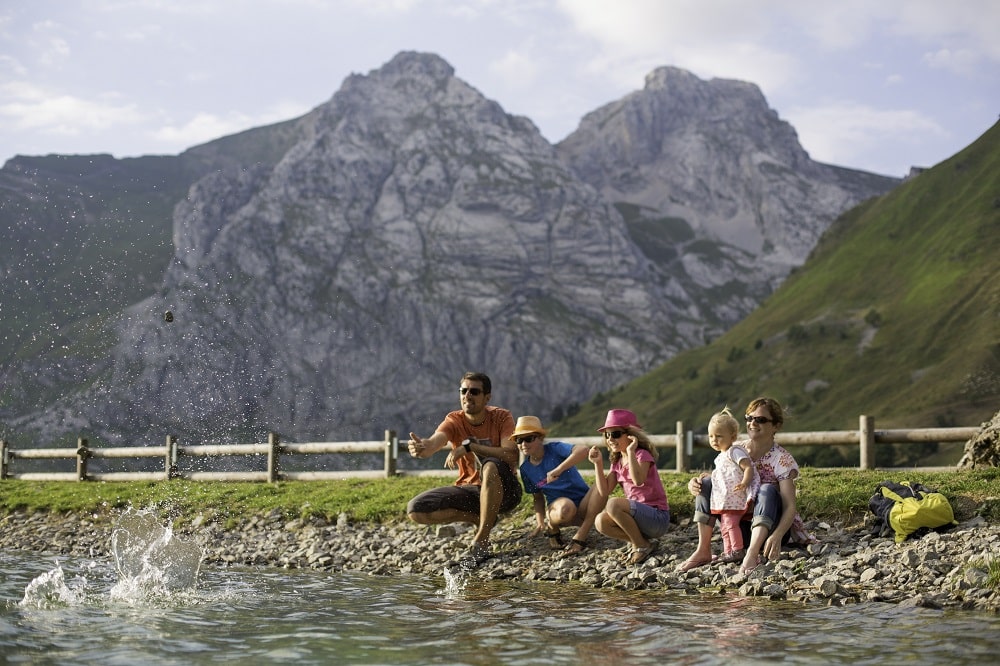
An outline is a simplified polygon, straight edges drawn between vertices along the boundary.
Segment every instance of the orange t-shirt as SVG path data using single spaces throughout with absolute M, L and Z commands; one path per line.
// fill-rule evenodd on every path
M 511 411 L 498 407 L 486 406 L 486 419 L 480 425 L 474 426 L 470 424 L 461 409 L 448 413 L 436 430 L 444 433 L 453 448 L 459 446 L 465 439 L 472 438 L 482 445 L 499 447 L 503 441 L 507 440 L 513 432 L 515 424 Z M 475 456 L 465 455 L 458 460 L 459 476 L 454 485 L 481 485 L 481 477 Z

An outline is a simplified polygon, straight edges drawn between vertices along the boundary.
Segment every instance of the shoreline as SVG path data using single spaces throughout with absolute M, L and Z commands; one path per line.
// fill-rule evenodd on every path
M 804 548 L 785 549 L 779 561 L 765 564 L 748 576 L 739 574 L 737 564 L 712 564 L 679 574 L 675 569 L 695 549 L 697 530 L 690 520 L 683 520 L 659 540 L 659 550 L 641 565 L 621 564 L 619 555 L 626 552 L 624 544 L 592 531 L 586 552 L 570 558 L 550 549 L 544 536 L 528 538 L 533 522 L 502 519 L 494 530 L 494 555 L 468 575 L 490 580 L 542 581 L 627 590 L 664 590 L 672 593 L 756 596 L 791 602 L 840 606 L 875 601 L 914 607 L 1000 612 L 1000 590 L 989 587 L 990 566 L 1000 545 L 1000 526 L 976 515 L 944 533 L 933 532 L 897 545 L 892 538 L 871 537 L 868 525 L 847 526 L 821 521 L 807 521 L 807 526 L 820 542 Z M 175 536 L 203 548 L 202 566 L 259 566 L 361 572 L 376 575 L 443 575 L 445 568 L 463 558 L 472 533 L 470 526 L 460 524 L 426 527 L 403 521 L 380 524 L 353 523 L 343 514 L 337 521 L 288 519 L 275 510 L 269 514 L 252 516 L 240 523 L 207 520 L 200 516 L 172 527 Z M 111 557 L 111 532 L 122 512 L 83 515 L 17 511 L 0 514 L 0 548 L 86 558 Z M 572 533 L 568 527 L 561 532 L 567 544 Z M 159 524 L 166 526 L 170 520 L 160 515 Z

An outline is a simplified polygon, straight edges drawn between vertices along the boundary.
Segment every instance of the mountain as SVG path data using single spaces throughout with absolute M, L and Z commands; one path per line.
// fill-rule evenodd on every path
M 820 236 L 837 215 L 859 202 L 898 185 L 899 180 L 812 161 L 799 143 L 794 129 L 771 109 L 755 84 L 721 78 L 704 81 L 681 69 L 664 66 L 647 75 L 645 88 L 586 115 L 577 130 L 557 146 L 560 155 L 583 180 L 597 189 L 622 210 L 640 246 L 660 249 L 667 238 L 674 244 L 657 260 L 689 290 L 696 292 L 713 285 L 713 307 L 725 325 L 737 322 L 806 258 Z
M 973 426 L 991 418 L 1000 403 L 1000 123 L 959 154 L 914 177 L 885 196 L 848 211 L 827 230 L 807 260 L 760 307 L 711 344 L 683 352 L 644 376 L 601 394 L 554 428 L 555 433 L 574 434 L 591 430 L 611 407 L 633 407 L 644 426 L 654 432 L 672 432 L 680 419 L 692 430 L 704 429 L 711 414 L 727 405 L 740 410 L 757 395 L 771 395 L 788 407 L 791 415 L 785 426 L 791 430 L 847 430 L 857 428 L 859 414 L 872 415 L 878 428 Z
M 791 263 L 802 237 L 819 234 L 843 208 L 896 186 L 894 179 L 814 164 L 753 86 L 701 82 L 677 70 L 659 70 L 644 94 L 629 97 L 626 106 L 663 104 L 672 94 L 663 81 L 679 79 L 711 108 L 726 101 L 747 116 L 729 129 L 700 127 L 693 119 L 676 128 L 668 116 L 645 136 L 665 146 L 640 165 L 645 192 L 679 190 L 687 199 L 685 210 L 591 181 L 578 154 L 606 160 L 615 152 L 599 150 L 622 127 L 605 122 L 607 136 L 594 129 L 594 113 L 558 148 L 547 143 L 529 119 L 511 115 L 460 79 L 446 61 L 430 54 L 402 53 L 376 71 L 349 77 L 331 99 L 302 118 L 220 139 L 176 156 L 119 161 L 106 156 L 15 158 L 0 173 L 0 233 L 27 253 L 2 268 L 15 276 L 0 307 L 22 324 L 20 337 L 4 344 L 4 397 L 0 411 L 7 432 L 51 438 L 83 432 L 110 442 L 159 442 L 167 431 L 189 440 L 258 438 L 271 429 L 292 440 L 373 438 L 387 427 L 428 433 L 455 403 L 454 384 L 465 369 L 483 369 L 494 378 L 494 401 L 522 414 L 559 411 L 649 370 L 680 351 L 719 334 L 754 307 Z M 665 178 L 657 181 L 657 165 L 669 160 L 669 144 L 692 146 L 707 137 L 739 149 L 752 144 L 754 155 L 737 169 L 719 166 L 712 152 L 678 154 L 678 160 L 712 178 L 700 199 Z M 697 207 L 739 195 L 730 218 L 740 236 L 757 228 L 769 269 L 747 277 L 754 253 L 743 250 L 739 261 L 712 265 L 710 256 L 739 249 L 724 244 L 725 210 Z M 795 214 L 771 215 L 781 201 L 768 197 L 766 184 L 816 194 L 817 202 Z M 171 253 L 163 252 L 169 202 Z M 749 140 L 739 133 L 751 125 L 765 128 Z

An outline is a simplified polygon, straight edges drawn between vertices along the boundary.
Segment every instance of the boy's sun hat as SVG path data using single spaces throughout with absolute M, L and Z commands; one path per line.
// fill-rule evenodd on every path
M 522 416 L 517 419 L 514 431 L 508 439 L 512 441 L 519 436 L 532 433 L 536 433 L 543 436 L 547 434 L 547 430 L 543 428 L 540 419 L 536 416 Z

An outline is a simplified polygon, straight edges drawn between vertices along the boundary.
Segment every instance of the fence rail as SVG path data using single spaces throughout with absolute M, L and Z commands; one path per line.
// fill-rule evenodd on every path
M 447 470 L 401 470 L 397 468 L 399 444 L 395 431 L 386 430 L 384 440 L 342 442 L 281 443 L 278 435 L 271 432 L 266 443 L 182 445 L 172 436 L 167 436 L 164 446 L 90 448 L 86 439 L 79 438 L 76 447 L 29 449 L 13 449 L 6 440 L 0 440 L 0 479 L 17 479 L 41 481 L 130 481 L 184 479 L 203 481 L 244 481 L 273 483 L 280 480 L 316 481 L 355 478 L 387 478 L 399 475 L 419 476 L 449 474 Z M 979 428 L 973 427 L 875 430 L 874 417 L 861 415 L 858 430 L 801 432 L 778 432 L 776 442 L 783 446 L 816 445 L 859 445 L 859 469 L 874 469 L 875 444 L 967 441 L 978 434 Z M 384 453 L 384 468 L 375 470 L 299 471 L 281 469 L 281 456 L 345 453 Z M 192 471 L 178 469 L 178 460 L 183 456 L 213 458 L 228 456 L 266 456 L 266 468 L 254 471 Z M 677 421 L 675 434 L 650 435 L 656 447 L 673 448 L 676 452 L 676 472 L 687 472 L 694 445 L 708 447 L 708 437 L 686 429 L 683 421 Z M 143 472 L 95 472 L 88 470 L 88 460 L 103 458 L 160 458 L 163 462 L 163 470 Z M 17 459 L 76 459 L 76 472 L 15 472 L 10 468 Z M 602 436 L 559 438 L 573 445 L 606 446 Z

